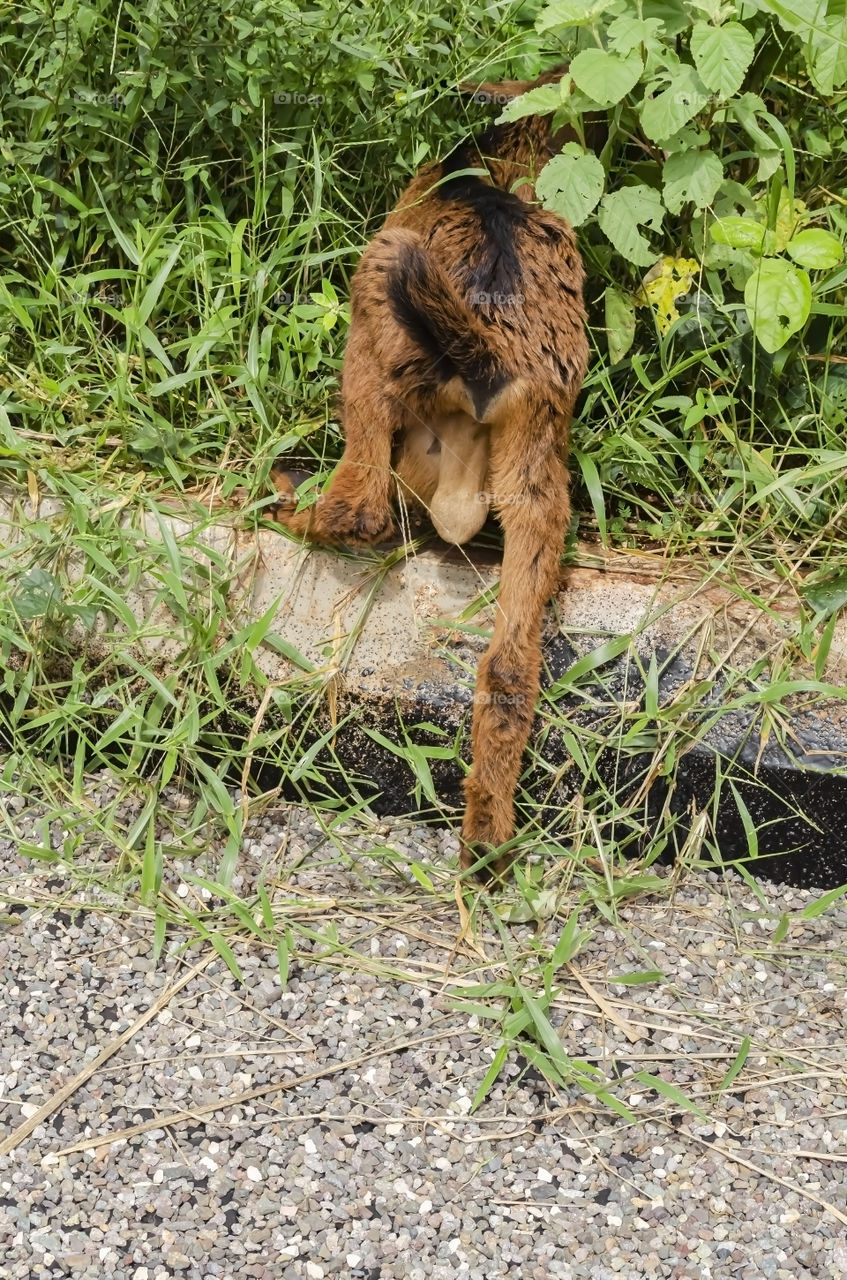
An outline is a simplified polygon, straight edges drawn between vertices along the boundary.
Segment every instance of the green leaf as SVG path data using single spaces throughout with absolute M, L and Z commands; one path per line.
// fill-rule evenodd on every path
M 500 1073 L 507 1057 L 509 1050 L 509 1045 L 500 1045 L 485 1076 L 479 1086 L 474 1097 L 471 1108 L 472 1114 L 487 1096 Z
M 640 1070 L 631 1078 L 655 1090 L 669 1100 L 700 1117 L 703 1121 L 708 1119 L 705 1112 L 682 1091 L 675 1085 L 645 1070 Z
M 707 87 L 724 97 L 731 97 L 740 89 L 755 52 L 755 41 L 751 33 L 740 23 L 731 21 L 717 27 L 701 22 L 695 23 L 691 34 L 690 47 L 699 76 Z
M 530 115 L 544 115 L 554 111 L 562 105 L 562 97 L 561 90 L 558 84 L 541 86 L 531 90 L 514 99 L 506 105 L 498 120 L 503 121 L 512 121 Z
M 643 69 L 643 62 L 639 51 L 633 51 L 625 57 L 600 49 L 586 49 L 579 53 L 570 64 L 570 72 L 579 89 L 600 106 L 610 106 L 616 104 L 626 97 L 638 81 Z
M 549 686 L 547 693 L 549 697 L 553 698 L 561 694 L 563 690 L 574 685 L 585 675 L 614 660 L 627 650 L 632 643 L 632 635 L 619 635 L 605 642 L 595 650 L 579 658 L 570 669 Z
M 814 919 L 820 916 L 847 893 L 847 886 L 840 886 L 825 893 L 819 898 L 807 905 L 800 913 L 800 919 Z
M 540 33 L 554 28 L 582 26 L 591 24 L 611 6 L 611 0 L 553 0 L 536 18 L 535 29 Z
M 658 982 L 663 982 L 667 980 L 666 976 L 661 970 L 647 970 L 610 975 L 605 979 L 609 984 L 630 985 L 643 985 Z
M 618 251 L 630 262 L 645 267 L 652 265 L 658 253 L 638 230 L 638 226 L 648 226 L 657 231 L 661 231 L 664 209 L 660 196 L 653 188 L 641 184 L 636 186 L 625 187 L 616 192 L 608 194 L 602 200 L 598 217 L 599 224 L 604 233 Z
M 553 970 L 556 971 L 574 959 L 580 949 L 592 936 L 590 931 L 579 929 L 579 912 L 576 908 L 571 914 L 552 953 L 551 962 Z
M 733 248 L 748 250 L 760 254 L 764 248 L 767 229 L 764 225 L 750 218 L 735 216 L 728 216 L 720 219 L 710 226 L 710 236 L 716 243 L 729 246 Z
M 628 15 L 624 15 L 615 19 L 609 26 L 607 32 L 610 47 L 617 53 L 626 54 L 641 45 L 651 49 L 657 48 L 661 42 L 662 21 L 658 18 L 644 19 Z
M 634 302 L 630 295 L 610 285 L 605 290 L 605 321 L 610 363 L 614 365 L 620 362 L 630 349 L 634 340 L 636 323 Z
M 812 297 L 811 285 L 807 274 L 793 267 L 783 259 L 763 259 L 759 268 L 749 280 L 745 289 L 745 303 L 752 328 L 759 342 L 770 353 L 779 350 L 792 335 L 803 327 L 810 312 Z
M 728 107 L 728 113 L 739 123 L 753 143 L 753 148 L 758 158 L 758 166 L 756 176 L 757 182 L 764 182 L 776 172 L 783 160 L 783 153 L 774 140 L 758 122 L 758 115 L 768 115 L 765 105 L 758 95 L 748 92 L 732 100 Z
M 807 60 L 810 77 L 819 93 L 828 97 L 847 83 L 847 15 L 842 14 L 823 18 L 812 40 L 810 53 L 807 48 Z
M 648 87 L 640 112 L 641 122 L 645 135 L 655 142 L 670 138 L 709 103 L 710 96 L 691 66 L 683 64 L 675 75 L 672 84 L 663 92 L 655 93 L 656 83 Z
M 847 604 L 847 570 L 807 588 L 801 588 L 801 593 L 817 614 L 816 623 L 836 613 Z
M 641 0 L 638 7 L 644 18 L 648 20 L 657 19 L 662 23 L 664 37 L 670 38 L 679 34 L 690 27 L 690 19 L 687 9 L 690 0 Z
M 750 1037 L 744 1036 L 737 1055 L 717 1087 L 716 1094 L 719 1096 L 732 1084 L 743 1068 L 748 1056 L 751 1045 Z
M 666 161 L 663 168 L 664 202 L 670 212 L 678 213 L 684 204 L 690 202 L 699 210 L 711 205 L 723 180 L 723 168 L 720 160 L 712 150 L 699 151 L 685 151 L 673 154 Z
M 803 268 L 820 270 L 832 268 L 840 262 L 843 255 L 842 245 L 837 236 L 830 232 L 822 229 L 807 229 L 796 234 L 787 244 L 787 251 L 791 258 Z
M 578 143 L 573 142 L 565 145 L 559 155 L 555 156 L 544 166 L 536 182 L 536 192 L 546 207 L 561 215 L 574 227 L 580 226 L 595 208 L 603 193 L 605 182 L 605 171 L 599 159 L 592 153 L 587 153 Z

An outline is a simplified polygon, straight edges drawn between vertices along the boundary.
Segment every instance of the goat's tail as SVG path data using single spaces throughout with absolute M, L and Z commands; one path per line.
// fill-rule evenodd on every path
M 464 299 L 435 258 L 410 236 L 394 263 L 389 274 L 388 297 L 393 316 L 433 362 L 433 373 L 446 381 L 458 374 L 468 389 L 479 418 L 485 406 L 510 379 L 496 333 L 469 301 Z

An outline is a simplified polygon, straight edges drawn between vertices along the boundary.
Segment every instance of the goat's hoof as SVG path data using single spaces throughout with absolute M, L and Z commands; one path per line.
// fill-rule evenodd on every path
M 323 526 L 336 540 L 367 544 L 384 542 L 393 536 L 395 529 L 390 510 L 371 508 L 365 505 L 353 506 L 343 499 L 327 496 L 323 499 L 321 517 Z
M 511 864 L 511 858 L 504 854 L 497 854 L 497 847 L 484 842 L 462 839 L 459 862 L 462 873 L 471 874 L 488 889 L 495 889 L 501 886 Z

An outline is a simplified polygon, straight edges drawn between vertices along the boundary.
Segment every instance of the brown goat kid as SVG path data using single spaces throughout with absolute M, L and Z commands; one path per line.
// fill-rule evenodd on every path
M 281 497 L 276 517 L 292 532 L 326 543 L 379 542 L 394 532 L 392 504 L 398 500 L 424 507 L 443 539 L 462 544 L 478 532 L 491 508 L 503 527 L 505 547 L 493 637 L 479 667 L 472 722 L 473 765 L 466 780 L 461 867 L 465 870 L 514 835 L 514 795 L 538 693 L 542 617 L 558 580 L 560 555 L 570 516 L 567 463 L 569 424 L 587 365 L 588 346 L 584 330 L 583 270 L 573 231 L 562 218 L 537 206 L 533 181 L 569 135 L 550 135 L 547 120 L 529 116 L 516 122 L 491 126 L 477 142 L 466 142 L 445 161 L 429 165 L 415 177 L 361 259 L 352 286 L 352 320 L 342 377 L 342 416 L 346 448 L 330 488 L 313 506 L 299 512 L 292 483 L 281 473 L 273 476 Z M 519 82 L 478 86 L 482 93 L 512 97 L 562 76 L 561 66 L 532 84 Z M 493 871 L 502 875 L 507 860 L 501 857 Z

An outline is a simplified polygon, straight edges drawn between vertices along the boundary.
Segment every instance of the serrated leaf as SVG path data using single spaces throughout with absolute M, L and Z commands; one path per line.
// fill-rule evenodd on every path
M 563 104 L 559 84 L 541 86 L 530 90 L 507 104 L 497 121 L 512 121 L 526 116 L 535 114 L 542 115 L 551 113 Z
M 644 18 L 660 20 L 664 29 L 663 33 L 666 38 L 670 38 L 689 28 L 690 24 L 690 18 L 687 9 L 688 0 L 642 0 L 638 7 Z
M 798 233 L 788 243 L 786 247 L 788 253 L 795 262 L 808 269 L 822 270 L 832 268 L 840 262 L 843 255 L 841 242 L 834 234 L 822 229 L 808 229 Z
M 677 214 L 684 204 L 690 202 L 699 210 L 712 204 L 723 179 L 723 169 L 720 159 L 713 151 L 679 151 L 669 156 L 663 167 L 664 201 L 669 211 Z
M 708 104 L 711 97 L 691 66 L 683 64 L 675 75 L 672 84 L 661 92 L 656 93 L 657 84 L 647 89 L 651 96 L 645 96 L 640 113 L 642 127 L 646 135 L 653 141 L 661 141 L 671 137 Z
M 627 15 L 616 18 L 609 26 L 607 32 L 610 48 L 617 52 L 625 55 L 642 44 L 647 48 L 656 48 L 660 42 L 660 34 L 662 30 L 662 21 L 657 18 L 645 19 Z
M 636 326 L 634 301 L 629 295 L 610 285 L 605 292 L 605 320 L 610 364 L 615 365 L 623 359 L 630 349 L 634 340 Z
M 755 52 L 755 40 L 751 33 L 740 23 L 731 21 L 719 26 L 714 26 L 701 22 L 695 23 L 691 35 L 690 45 L 692 56 L 700 78 L 708 88 L 724 97 L 731 97 L 740 89 Z
M 560 154 L 552 158 L 543 168 L 536 181 L 536 192 L 544 205 L 566 219 L 574 227 L 580 226 L 595 208 L 603 193 L 605 182 L 605 170 L 596 155 L 585 152 L 578 143 L 567 143 Z
M 600 106 L 612 106 L 623 100 L 636 84 L 643 70 L 643 62 L 639 52 L 633 51 L 625 57 L 600 49 L 586 49 L 579 53 L 570 64 L 570 72 L 578 88 Z
M 745 286 L 745 302 L 752 329 L 761 345 L 770 353 L 779 350 L 792 335 L 803 327 L 810 312 L 812 297 L 811 283 L 807 274 L 795 268 L 782 258 L 765 258 Z
M 537 16 L 535 25 L 538 32 L 565 27 L 574 27 L 587 25 L 595 21 L 610 5 L 610 0 L 554 0 Z
M 642 184 L 623 188 L 616 192 L 607 194 L 601 202 L 598 219 L 601 229 L 614 246 L 628 261 L 640 266 L 650 266 L 658 255 L 648 241 L 638 230 L 639 226 L 648 226 L 657 231 L 661 231 L 664 209 L 660 196 L 653 188 Z

